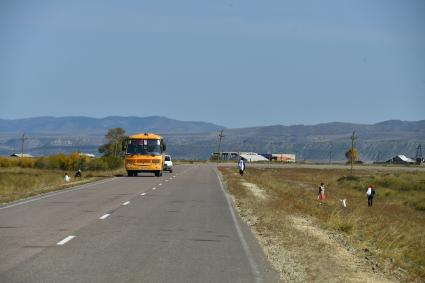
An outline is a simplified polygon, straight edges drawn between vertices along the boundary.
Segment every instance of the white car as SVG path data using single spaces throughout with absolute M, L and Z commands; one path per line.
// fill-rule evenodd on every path
M 164 168 L 163 170 L 165 171 L 169 171 L 171 174 L 173 171 L 173 163 L 170 155 L 165 155 Z

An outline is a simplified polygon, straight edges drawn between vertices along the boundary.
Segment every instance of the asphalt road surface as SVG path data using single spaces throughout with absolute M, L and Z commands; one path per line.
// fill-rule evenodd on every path
M 214 165 L 184 165 L 176 166 L 173 174 L 166 173 L 161 177 L 144 176 L 115 178 L 37 197 L 0 207 L 0 282 L 228 282 L 279 282 L 278 275 L 268 263 L 250 231 L 231 207 L 229 197 L 221 185 Z

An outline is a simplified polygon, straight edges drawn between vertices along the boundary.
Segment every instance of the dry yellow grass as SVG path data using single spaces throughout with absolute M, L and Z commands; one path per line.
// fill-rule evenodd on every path
M 370 169 L 356 172 L 356 178 L 345 177 L 347 170 L 330 170 L 289 168 L 281 169 L 262 169 L 248 168 L 244 177 L 239 177 L 234 168 L 220 168 L 229 189 L 242 215 L 252 226 L 270 259 L 285 278 L 291 281 L 323 281 L 332 282 L 349 281 L 353 282 L 386 280 L 392 278 L 398 281 L 425 281 L 425 213 L 424 209 L 425 197 L 425 173 L 388 173 Z M 368 183 L 374 183 L 377 191 L 373 207 L 368 207 L 365 192 Z M 319 182 L 325 182 L 328 199 L 321 206 L 317 199 Z M 260 198 L 250 191 L 242 182 L 254 184 L 267 195 L 266 199 Z M 340 204 L 340 199 L 347 199 L 348 207 L 343 209 Z
M 115 171 L 93 172 L 83 172 L 83 178 L 73 179 L 73 172 L 68 172 L 69 176 L 71 176 L 71 182 L 67 183 L 64 182 L 64 177 L 65 171 L 57 170 L 47 170 L 27 168 L 0 168 L 0 203 L 5 203 L 40 194 L 61 189 L 79 184 L 83 184 L 112 176 L 115 174 L 124 173 L 119 170 Z

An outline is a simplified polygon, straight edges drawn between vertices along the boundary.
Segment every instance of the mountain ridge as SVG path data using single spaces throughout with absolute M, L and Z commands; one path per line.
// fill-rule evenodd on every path
M 93 133 L 105 132 L 109 128 L 121 127 L 130 132 L 153 131 L 164 130 L 173 133 L 189 133 L 206 132 L 225 128 L 225 127 L 211 123 L 199 121 L 182 121 L 160 116 L 149 116 L 145 117 L 131 116 L 110 116 L 102 118 L 96 118 L 84 116 L 66 116 L 62 117 L 44 116 L 39 117 L 16 119 L 0 119 L 0 133 L 17 133 L 21 132 L 32 133 L 44 133 L 48 134 L 55 133 L 72 133 L 76 132 Z
M 206 122 L 185 122 L 158 116 L 142 117 L 129 117 L 113 116 L 104 118 L 82 119 L 85 123 L 82 131 L 72 123 L 67 124 L 67 117 L 61 119 L 65 126 L 61 129 L 50 126 L 43 129 L 51 130 L 43 133 L 35 133 L 36 126 L 32 128 L 33 132 L 24 132 L 30 138 L 26 142 L 26 151 L 35 155 L 43 155 L 61 152 L 67 153 L 78 150 L 98 154 L 97 149 L 104 141 L 104 136 L 108 128 L 123 127 L 127 133 L 151 131 L 163 135 L 167 142 L 167 147 L 172 155 L 178 158 L 191 159 L 207 159 L 211 153 L 218 150 L 218 132 L 225 128 L 221 146 L 222 151 L 252 151 L 262 153 L 297 153 L 297 160 L 326 161 L 332 160 L 345 161 L 345 151 L 351 146 L 350 137 L 355 130 L 357 138 L 356 146 L 363 161 L 382 161 L 390 158 L 397 154 L 403 154 L 413 157 L 419 144 L 425 144 L 425 120 L 413 121 L 390 120 L 372 124 L 360 124 L 341 122 L 322 123 L 315 125 L 293 125 L 289 126 L 279 125 L 230 129 Z M 22 132 L 6 133 L 1 123 L 6 120 L 0 120 L 0 154 L 7 155 L 20 150 L 20 139 Z M 71 132 L 59 132 L 67 127 L 75 129 Z M 99 119 L 103 119 L 94 131 L 95 126 Z M 128 127 L 126 123 L 131 123 L 133 127 Z

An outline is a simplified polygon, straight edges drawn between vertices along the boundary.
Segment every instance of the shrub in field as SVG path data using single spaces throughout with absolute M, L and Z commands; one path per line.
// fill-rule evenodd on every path
M 109 166 L 105 159 L 106 158 L 97 158 L 90 160 L 90 162 L 86 163 L 86 167 L 85 170 L 96 171 L 104 171 L 109 169 Z
M 109 169 L 116 169 L 122 166 L 123 164 L 123 160 L 121 158 L 113 157 L 105 157 L 106 161 L 108 165 Z
M 31 168 L 55 170 L 61 170 L 74 171 L 81 169 L 84 171 L 91 170 L 98 171 L 116 169 L 123 166 L 123 159 L 116 157 L 110 157 L 92 158 L 80 156 L 78 152 L 67 155 L 62 153 L 49 156 L 34 158 L 22 158 L 0 157 L 0 167 L 6 168 L 10 167 Z
M 35 160 L 34 158 L 26 158 L 4 157 L 0 157 L 0 167 L 8 168 L 9 167 L 13 167 L 30 168 L 34 168 Z
M 17 158 L 17 163 L 18 167 L 25 168 L 34 168 L 35 160 L 32 158 Z
M 0 167 L 6 168 L 8 167 L 12 167 L 12 163 L 11 158 L 7 157 L 0 157 Z
M 35 168 L 42 169 L 52 169 L 69 170 L 73 171 L 78 169 L 87 170 L 89 166 L 88 164 L 92 161 L 87 157 L 82 157 L 77 153 L 73 153 L 69 155 L 62 154 L 58 154 L 50 156 L 38 158 L 35 162 Z

